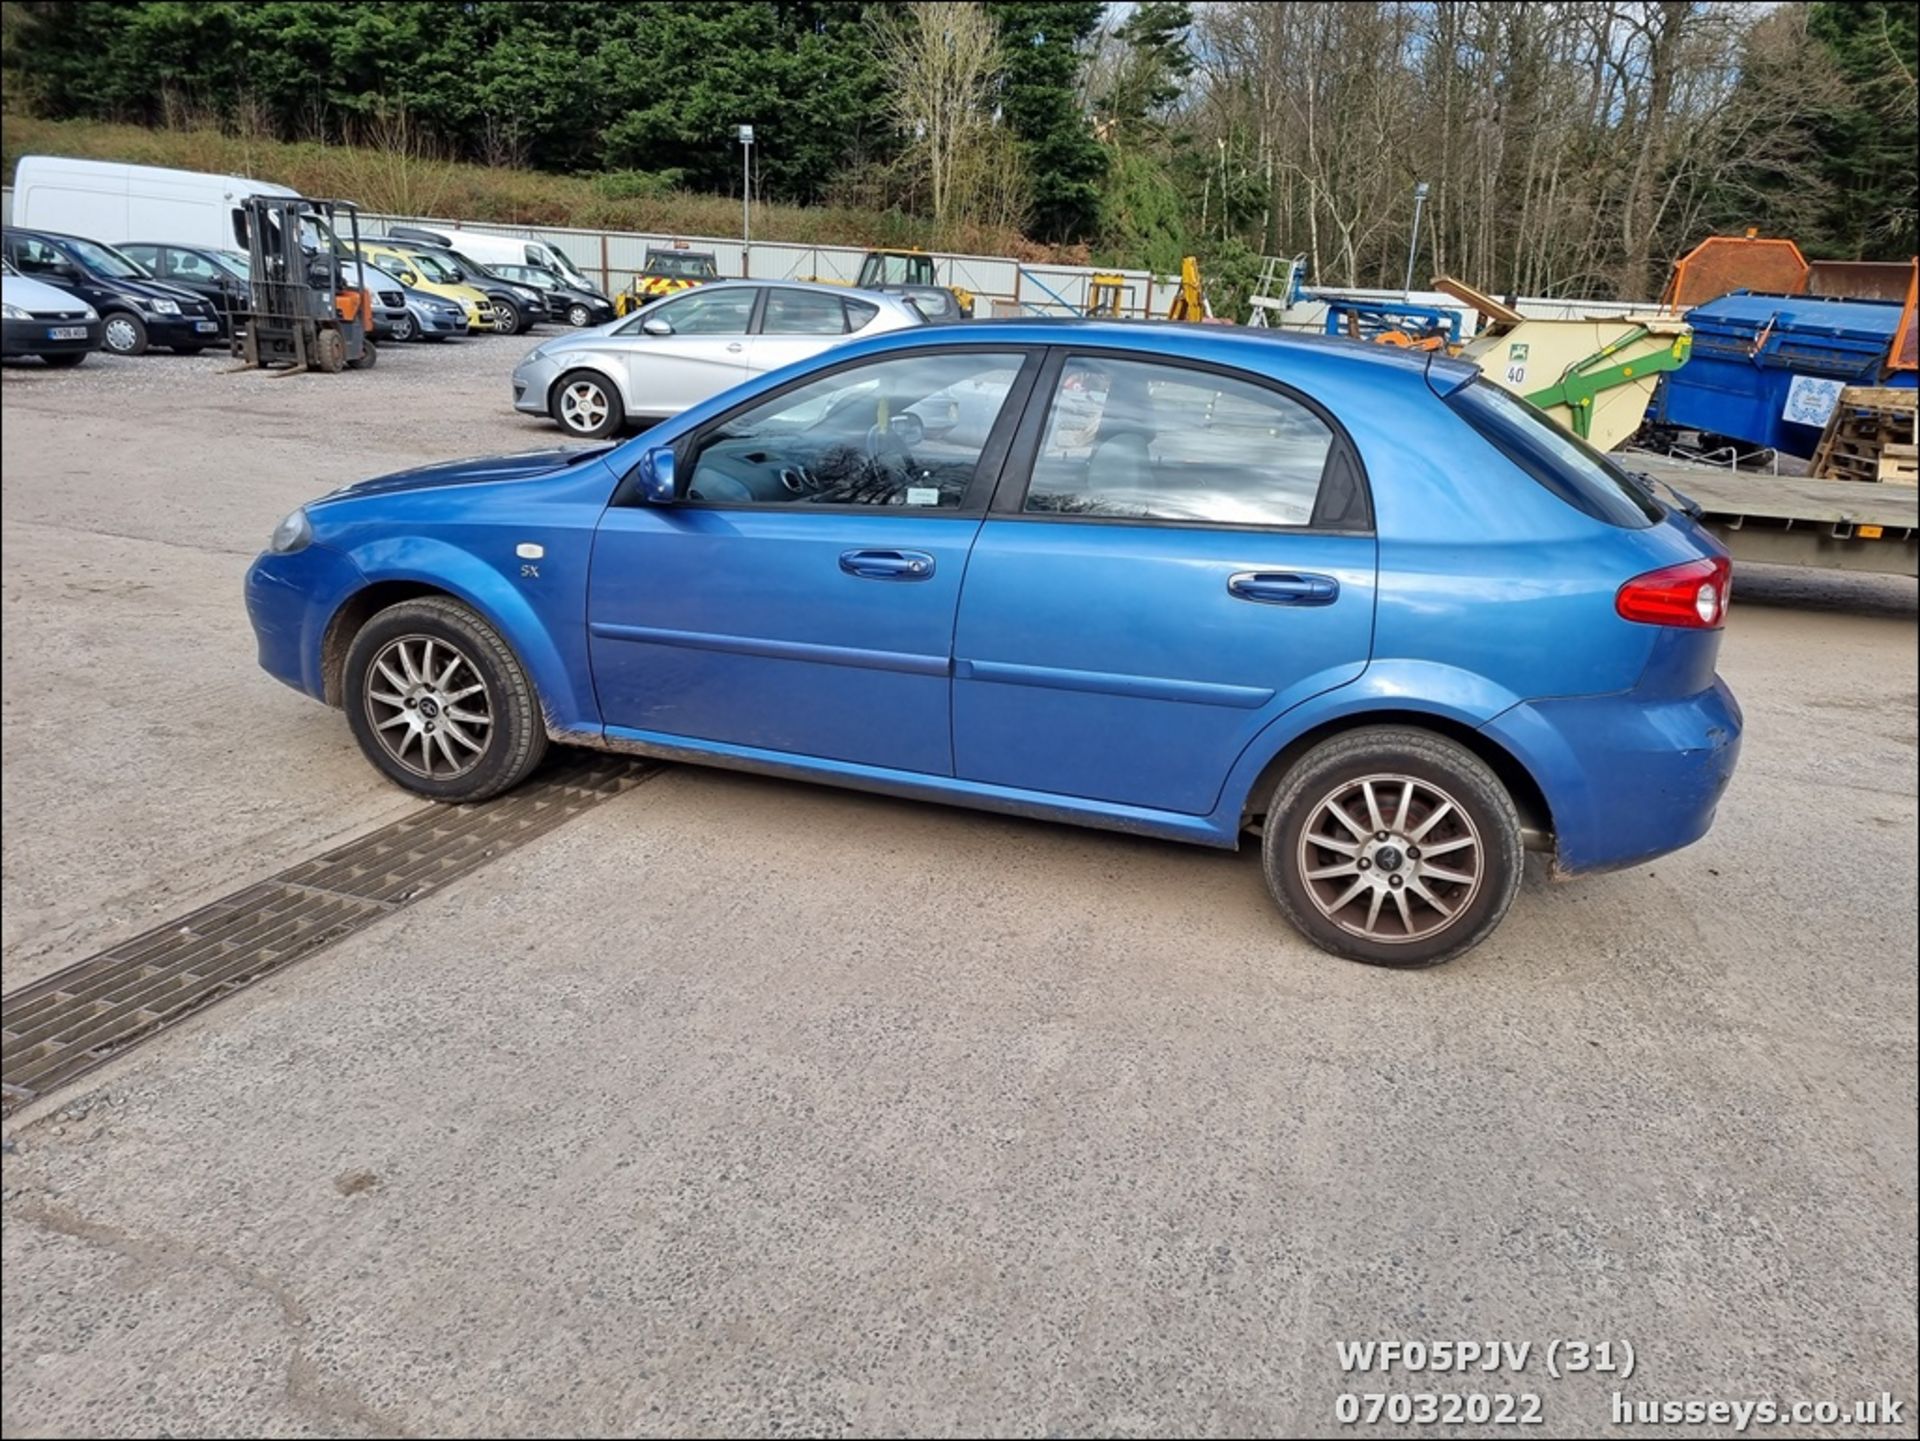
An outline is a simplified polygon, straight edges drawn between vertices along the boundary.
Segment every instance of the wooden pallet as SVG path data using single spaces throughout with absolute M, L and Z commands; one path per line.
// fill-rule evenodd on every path
M 1915 437 L 1916 391 L 1889 387 L 1848 387 L 1842 391 L 1813 458 L 1809 473 L 1818 478 L 1862 482 L 1915 483 Z

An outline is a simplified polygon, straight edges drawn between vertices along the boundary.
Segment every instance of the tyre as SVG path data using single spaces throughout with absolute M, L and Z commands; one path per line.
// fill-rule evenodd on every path
M 529 775 L 543 757 L 547 741 L 537 697 L 521 665 L 500 635 L 469 608 L 449 599 L 434 597 L 401 602 L 376 614 L 355 636 L 348 652 L 342 693 L 354 738 L 373 765 L 402 787 L 442 802 L 476 802 L 508 790 Z
M 362 353 L 358 359 L 347 362 L 348 367 L 355 370 L 367 370 L 373 368 L 377 362 L 378 350 L 374 340 L 367 338 L 362 341 Z
M 1381 966 L 1416 967 L 1440 964 L 1474 947 L 1496 928 L 1512 904 L 1524 870 L 1521 820 L 1511 798 L 1491 769 L 1468 749 L 1435 734 L 1413 728 L 1376 727 L 1339 734 L 1313 749 L 1287 770 L 1270 799 L 1263 841 L 1264 870 L 1270 891 L 1287 920 L 1322 949 L 1348 959 Z
M 493 327 L 496 333 L 507 335 L 517 335 L 523 330 L 522 313 L 519 307 L 509 300 L 496 298 L 493 302 Z
M 624 423 L 624 409 L 617 390 L 611 382 L 596 372 L 581 370 L 564 374 L 552 390 L 549 410 L 554 420 L 570 434 L 584 438 L 599 438 L 615 431 Z
M 568 308 L 566 315 L 567 323 L 576 328 L 584 328 L 591 322 L 591 315 L 587 307 L 583 304 L 575 303 Z
M 169 347 L 173 354 L 190 357 L 200 355 L 206 347 L 201 344 L 195 343 L 174 345 Z
M 412 314 L 408 312 L 404 317 L 397 317 L 393 322 L 391 339 L 396 343 L 404 343 L 416 339 L 418 335 L 418 326 Z
M 344 369 L 346 362 L 345 341 L 337 330 L 324 329 L 319 331 L 315 337 L 310 360 L 312 368 L 328 373 L 338 373 Z
M 112 354 L 124 356 L 138 356 L 146 353 L 150 344 L 147 329 L 143 321 L 132 312 L 116 311 L 106 315 L 103 327 L 103 347 Z
M 88 352 L 60 352 L 39 356 L 44 364 L 51 368 L 70 368 L 81 364 L 86 358 Z

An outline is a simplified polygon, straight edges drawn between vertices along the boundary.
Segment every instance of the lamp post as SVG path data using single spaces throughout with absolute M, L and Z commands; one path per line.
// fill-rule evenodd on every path
M 750 186 L 751 182 L 750 159 L 751 147 L 754 141 L 754 131 L 751 125 L 742 124 L 738 127 L 737 136 L 743 152 L 743 223 L 742 278 L 747 278 L 749 271 L 750 231 Z
M 1411 288 L 1418 245 L 1420 220 L 1423 206 L 1429 190 L 1428 182 L 1418 181 L 1414 189 L 1415 210 L 1403 291 L 1404 296 L 1410 297 Z

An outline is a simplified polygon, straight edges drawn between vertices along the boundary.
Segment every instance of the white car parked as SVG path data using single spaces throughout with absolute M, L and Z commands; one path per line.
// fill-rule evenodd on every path
M 719 281 L 665 297 L 614 322 L 547 340 L 528 354 L 513 374 L 514 408 L 531 414 L 548 414 L 571 435 L 592 439 L 614 432 L 630 419 L 657 420 L 677 413 L 754 376 L 812 356 L 850 338 L 927 324 L 921 312 L 896 297 L 833 286 L 790 282 Z

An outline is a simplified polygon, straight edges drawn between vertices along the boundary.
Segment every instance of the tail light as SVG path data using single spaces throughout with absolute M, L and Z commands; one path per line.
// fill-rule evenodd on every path
M 1690 561 L 1647 573 L 1626 582 L 1616 594 L 1616 610 L 1625 620 L 1641 623 L 1699 629 L 1718 629 L 1724 624 L 1730 591 L 1731 563 L 1725 556 Z

